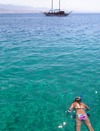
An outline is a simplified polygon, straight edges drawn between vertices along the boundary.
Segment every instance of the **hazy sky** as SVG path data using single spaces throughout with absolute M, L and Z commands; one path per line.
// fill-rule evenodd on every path
M 63 9 L 77 11 L 93 12 L 100 12 L 100 0 L 61 0 L 61 8 Z M 51 8 L 51 0 L 0 0 L 0 4 L 7 4 L 20 5 L 27 6 L 40 7 L 44 7 Z M 59 0 L 54 0 L 54 7 L 56 10 L 59 6 Z

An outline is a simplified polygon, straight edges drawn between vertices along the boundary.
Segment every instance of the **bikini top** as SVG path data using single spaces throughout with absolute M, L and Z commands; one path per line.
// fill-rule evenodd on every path
M 75 110 L 80 109 L 81 110 L 85 110 L 85 108 L 75 108 Z

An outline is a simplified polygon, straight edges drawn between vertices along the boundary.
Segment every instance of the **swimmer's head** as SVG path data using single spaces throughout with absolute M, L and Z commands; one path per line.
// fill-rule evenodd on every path
M 75 102 L 81 102 L 81 98 L 80 97 L 76 97 L 75 100 Z

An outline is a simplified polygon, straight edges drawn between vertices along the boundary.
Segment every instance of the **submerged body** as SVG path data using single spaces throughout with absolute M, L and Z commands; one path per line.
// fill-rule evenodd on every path
M 89 110 L 91 109 L 85 104 L 80 101 L 82 100 L 77 101 L 76 99 L 71 105 L 68 111 L 67 115 L 68 117 L 68 115 L 74 107 L 75 111 L 76 109 L 75 123 L 75 129 L 76 131 L 80 131 L 81 127 L 82 120 L 86 126 L 87 127 L 89 131 L 94 131 L 94 130 L 91 125 L 90 121 L 85 111 L 85 109 L 86 107 L 88 111 Z M 81 99 L 78 97 L 77 97 L 77 98 Z

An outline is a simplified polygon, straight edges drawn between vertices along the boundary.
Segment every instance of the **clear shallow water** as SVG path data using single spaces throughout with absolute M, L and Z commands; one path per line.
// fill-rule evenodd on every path
M 100 14 L 72 14 L 67 17 L 46 17 L 42 14 L 0 14 L 0 119 L 0 130 L 3 131 L 58 131 L 73 131 L 75 130 L 74 125 L 75 127 L 74 119 L 70 118 L 74 113 L 73 111 L 67 119 L 66 112 L 74 98 L 78 96 L 82 95 L 82 101 L 88 105 L 91 109 L 89 112 L 91 116 L 89 117 L 92 125 L 95 130 L 98 131 L 100 130 L 100 126 L 99 122 L 100 118 L 100 101 L 100 93 L 99 89 L 100 83 Z M 59 129 L 59 125 L 63 124 L 64 121 L 66 124 L 63 128 Z M 82 123 L 82 131 L 87 131 L 86 127 Z M 94 92 L 97 91 L 97 94 Z

